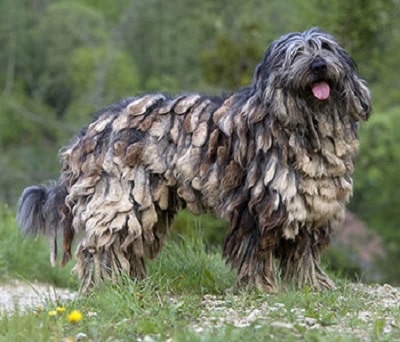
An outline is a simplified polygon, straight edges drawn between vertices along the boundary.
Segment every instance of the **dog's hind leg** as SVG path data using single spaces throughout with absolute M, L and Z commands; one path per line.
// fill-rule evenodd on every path
M 81 291 L 85 292 L 94 285 L 98 284 L 107 279 L 117 282 L 124 273 L 132 279 L 143 279 L 147 274 L 145 262 L 144 244 L 142 236 L 138 236 L 134 239 L 129 238 L 129 244 L 124 234 L 114 234 L 112 241 L 106 245 L 99 243 L 100 238 L 93 236 L 84 238 L 77 247 L 76 258 L 77 262 L 74 269 L 81 281 Z
M 154 205 L 155 210 L 148 208 L 148 213 L 145 209 L 141 212 L 132 211 L 128 213 L 120 213 L 121 228 L 115 231 L 108 229 L 98 229 L 93 232 L 101 232 L 101 235 L 92 234 L 90 235 L 86 234 L 79 244 L 76 254 L 77 263 L 74 269 L 82 283 L 81 291 L 85 292 L 92 286 L 101 282 L 106 279 L 109 279 L 116 283 L 123 273 L 133 279 L 142 279 L 146 277 L 147 272 L 145 260 L 154 258 L 160 251 L 163 247 L 166 233 L 170 222 L 173 218 L 175 211 L 161 211 L 157 205 Z
M 75 232 L 72 226 L 72 216 L 67 212 L 64 217 L 63 239 L 63 255 L 61 265 L 65 267 L 66 264 L 72 257 L 71 249 L 73 240 L 75 235 Z

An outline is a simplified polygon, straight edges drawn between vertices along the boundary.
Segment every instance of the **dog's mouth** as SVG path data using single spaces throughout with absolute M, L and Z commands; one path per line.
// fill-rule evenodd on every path
M 330 95 L 331 89 L 330 85 L 325 81 L 320 81 L 316 82 L 311 85 L 311 89 L 313 94 L 316 99 L 323 101 L 328 99 Z

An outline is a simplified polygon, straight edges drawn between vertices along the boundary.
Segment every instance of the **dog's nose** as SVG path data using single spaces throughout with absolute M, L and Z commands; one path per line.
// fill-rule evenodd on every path
M 325 60 L 321 58 L 317 58 L 313 60 L 310 67 L 312 72 L 317 74 L 325 72 L 327 69 L 327 64 Z

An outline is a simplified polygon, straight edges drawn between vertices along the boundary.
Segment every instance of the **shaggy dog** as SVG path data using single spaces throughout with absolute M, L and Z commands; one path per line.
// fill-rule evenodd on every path
M 117 279 L 123 272 L 134 278 L 143 278 L 146 274 L 145 259 L 155 257 L 162 247 L 169 224 L 179 209 L 186 208 L 196 214 L 208 211 L 229 221 L 230 227 L 224 243 L 223 256 L 238 272 L 238 285 L 255 286 L 270 293 L 277 290 L 277 278 L 294 281 L 298 286 L 307 285 L 316 290 L 335 287 L 333 283 L 320 267 L 320 253 L 328 244 L 332 231 L 340 226 L 344 218 L 345 206 L 352 194 L 352 177 L 355 156 L 359 148 L 358 121 L 367 119 L 370 113 L 370 94 L 365 82 L 360 78 L 351 58 L 332 36 L 317 29 L 312 29 L 301 33 L 290 33 L 273 42 L 256 68 L 253 80 L 249 86 L 226 97 L 215 98 L 197 94 L 185 94 L 175 97 L 153 94 L 127 99 L 100 112 L 61 153 L 62 163 L 61 177 L 57 182 L 26 188 L 20 198 L 17 219 L 24 233 L 34 235 L 43 233 L 49 237 L 51 245 L 51 260 L 55 263 L 57 252 L 56 233 L 63 231 L 63 264 L 71 258 L 71 244 L 75 233 L 81 233 L 76 253 L 77 263 L 75 267 L 84 289 L 106 278 Z

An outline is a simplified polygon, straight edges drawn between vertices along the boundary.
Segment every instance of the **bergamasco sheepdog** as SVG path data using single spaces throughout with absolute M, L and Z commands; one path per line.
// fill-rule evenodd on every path
M 195 93 L 172 96 L 156 93 L 126 99 L 103 110 L 61 152 L 62 166 L 60 180 L 26 188 L 19 201 L 17 220 L 24 234 L 35 235 L 42 233 L 48 237 L 51 247 L 51 261 L 55 264 L 57 252 L 57 235 L 63 235 L 63 265 L 71 258 L 71 247 L 74 236 L 78 236 L 75 268 L 84 290 L 105 279 L 117 280 L 122 273 L 138 280 L 146 276 L 146 259 L 155 257 L 162 248 L 167 230 L 177 211 L 185 207 L 195 214 L 209 212 L 228 221 L 230 226 L 223 245 L 223 256 L 237 271 L 238 286 L 254 286 L 269 293 L 278 290 L 278 278 L 317 290 L 333 288 L 334 284 L 320 266 L 321 251 L 328 245 L 332 232 L 341 226 L 345 213 L 345 206 L 352 194 L 352 177 L 355 157 L 359 149 L 358 122 L 367 119 L 371 111 L 370 94 L 365 81 L 361 79 L 351 58 L 331 35 L 314 28 L 304 32 L 287 34 L 272 43 L 256 68 L 250 85 L 227 96 L 211 97 Z

